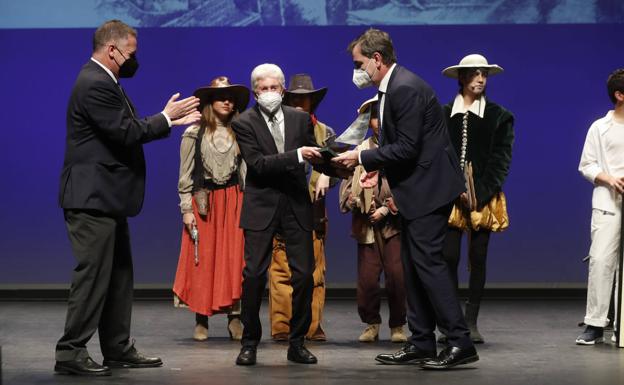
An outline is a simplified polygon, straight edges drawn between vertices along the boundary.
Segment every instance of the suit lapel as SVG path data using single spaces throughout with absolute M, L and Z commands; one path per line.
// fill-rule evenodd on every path
M 129 113 L 132 117 L 136 117 L 136 109 L 135 107 L 125 93 L 118 82 L 112 79 L 110 75 L 99 65 L 91 60 L 89 60 L 88 65 L 90 65 L 93 69 L 99 73 L 111 82 L 116 90 L 117 93 L 121 100 L 123 108 L 127 109 Z
M 262 148 L 267 150 L 271 153 L 278 153 L 278 151 L 275 142 L 271 133 L 264 118 L 261 113 L 257 104 L 253 108 L 255 112 L 250 115 L 252 120 L 252 125 L 255 129 L 259 144 Z

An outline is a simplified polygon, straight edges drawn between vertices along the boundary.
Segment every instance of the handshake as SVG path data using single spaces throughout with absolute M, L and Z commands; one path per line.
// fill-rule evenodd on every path
M 301 147 L 301 153 L 303 158 L 310 163 L 317 166 L 320 171 L 327 175 L 346 179 L 353 174 L 354 166 L 350 168 L 337 161 L 346 153 L 339 154 L 332 148 L 327 146 L 322 148 L 314 147 Z M 346 151 L 350 153 L 354 151 Z

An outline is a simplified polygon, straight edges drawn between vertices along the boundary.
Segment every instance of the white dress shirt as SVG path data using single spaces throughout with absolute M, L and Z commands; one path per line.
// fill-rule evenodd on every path
M 390 68 L 386 74 L 382 79 L 378 90 L 382 93 L 381 98 L 379 102 L 379 124 L 381 128 L 383 121 L 383 116 L 385 100 L 385 96 L 387 91 L 388 84 L 391 76 L 396 66 L 395 62 Z
M 274 113 L 274 118 L 278 122 L 279 129 L 285 144 L 285 130 L 284 115 L 281 107 Z M 259 108 L 260 112 L 266 123 L 268 128 L 271 126 L 270 117 L 265 112 L 262 108 Z M 301 152 L 301 148 L 297 148 L 297 155 L 299 163 L 301 163 L 304 161 Z
M 483 119 L 486 105 L 486 99 L 484 95 L 481 95 L 481 97 L 473 102 L 467 109 L 465 106 L 463 96 L 459 92 L 455 97 L 450 115 L 451 117 L 457 114 L 464 114 L 469 111 Z
M 91 60 L 97 64 L 107 72 L 117 85 L 119 85 L 118 79 L 116 78 L 110 69 L 105 66 L 97 60 L 91 56 Z M 172 126 L 170 117 L 163 111 L 161 111 L 161 113 L 166 119 L 169 127 L 171 127 Z
M 592 208 L 611 212 L 615 213 L 620 211 L 619 203 L 621 200 L 621 195 L 614 190 L 604 186 L 597 185 L 595 181 L 597 175 L 602 172 L 617 177 L 624 177 L 624 158 L 622 154 L 624 151 L 624 125 L 616 123 L 613 118 L 613 112 L 611 109 L 606 116 L 595 121 L 590 127 L 587 134 L 579 165 L 579 170 L 583 176 L 591 182 L 594 186 L 592 198 Z
M 382 93 L 381 97 L 379 101 L 379 127 L 382 128 L 383 122 L 383 116 L 385 100 L 385 96 L 387 91 L 388 84 L 391 76 L 396 66 L 394 62 L 382 79 L 379 86 L 378 91 Z M 358 163 L 362 165 L 361 158 L 361 150 L 358 154 Z

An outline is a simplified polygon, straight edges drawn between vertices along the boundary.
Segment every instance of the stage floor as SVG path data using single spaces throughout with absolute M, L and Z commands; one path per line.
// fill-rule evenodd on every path
M 379 342 L 368 344 L 356 342 L 364 326 L 360 323 L 354 300 L 330 300 L 326 305 L 324 326 L 329 338 L 328 342 L 306 344 L 319 360 L 318 364 L 309 366 L 290 363 L 286 360 L 287 343 L 275 343 L 268 339 L 260 343 L 256 367 L 239 367 L 234 364 L 240 345 L 228 338 L 225 315 L 210 318 L 210 338 L 202 343 L 191 339 L 195 316 L 186 310 L 173 308 L 169 302 L 157 301 L 134 302 L 133 333 L 138 349 L 147 355 L 159 355 L 165 363 L 164 367 L 153 369 L 115 370 L 112 377 L 90 378 L 54 374 L 54 343 L 61 335 L 65 314 L 65 304 L 60 302 L 0 302 L 0 343 L 2 347 L 2 384 L 171 384 L 252 385 L 309 384 L 419 384 L 505 385 L 522 384 L 621 384 L 624 380 L 624 349 L 619 349 L 609 342 L 595 346 L 576 346 L 573 339 L 583 330 L 577 326 L 584 312 L 584 302 L 580 300 L 491 300 L 483 303 L 479 327 L 487 342 L 478 349 L 481 360 L 475 364 L 444 372 L 425 371 L 413 366 L 388 366 L 375 364 L 374 358 L 377 353 L 396 351 L 401 345 L 388 342 L 389 330 L 384 324 Z M 88 346 L 92 357 L 102 363 L 96 335 Z M 268 331 L 267 305 L 263 303 L 262 319 Z M 387 321 L 387 310 L 384 302 L 382 316 Z M 610 332 L 605 338 L 610 342 Z

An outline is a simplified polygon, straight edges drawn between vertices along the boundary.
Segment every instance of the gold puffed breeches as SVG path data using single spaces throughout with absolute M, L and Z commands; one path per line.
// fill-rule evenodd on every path
M 269 314 L 271 326 L 271 336 L 284 333 L 289 335 L 290 329 L 289 324 L 292 314 L 292 297 L 291 274 L 283 241 L 278 239 L 274 239 L 272 261 L 269 270 Z M 326 268 L 324 238 L 317 238 L 316 232 L 313 232 L 313 240 L 315 264 L 313 275 L 314 284 L 311 308 L 311 323 L 306 337 L 311 338 L 321 330 L 322 315 L 325 299 L 325 272 Z

